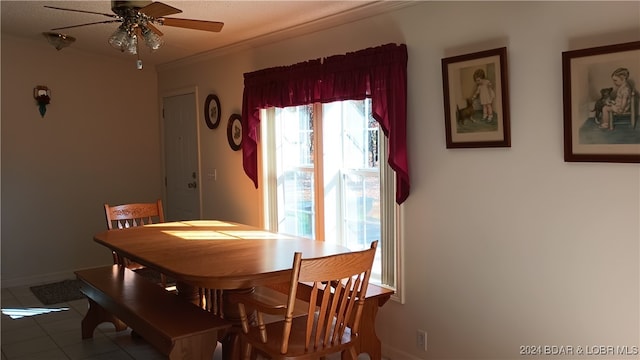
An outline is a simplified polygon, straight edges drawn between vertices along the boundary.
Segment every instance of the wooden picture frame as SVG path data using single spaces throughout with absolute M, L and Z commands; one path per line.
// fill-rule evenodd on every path
M 242 136 L 242 122 L 240 114 L 232 114 L 228 120 L 227 131 L 227 138 L 230 146 L 233 151 L 237 151 L 241 149 L 242 141 L 243 137 Z
M 204 107 L 205 123 L 209 129 L 214 129 L 218 127 L 221 119 L 221 111 L 219 98 L 214 94 L 209 94 L 206 99 Z
M 640 117 L 638 111 L 640 76 L 640 41 L 562 52 L 564 126 L 564 159 L 568 162 L 599 162 L 640 163 Z
M 511 147 L 508 84 L 507 49 L 503 47 L 484 51 L 442 59 L 442 66 L 446 138 L 446 148 L 453 148 Z

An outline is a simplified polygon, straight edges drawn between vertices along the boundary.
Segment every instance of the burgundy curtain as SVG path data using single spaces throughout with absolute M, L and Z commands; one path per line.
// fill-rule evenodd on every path
M 396 174 L 396 201 L 399 205 L 408 197 L 410 189 L 406 137 L 407 45 L 388 44 L 351 53 L 328 57 L 323 60 L 317 59 L 289 66 L 271 68 L 244 74 L 245 82 L 242 111 L 243 131 L 243 165 L 245 172 L 258 188 L 257 150 L 260 116 L 260 109 L 271 107 L 280 107 L 295 106 L 319 102 L 324 103 L 345 100 L 360 100 L 371 96 L 374 117 L 379 123 L 385 135 L 389 140 L 389 164 Z

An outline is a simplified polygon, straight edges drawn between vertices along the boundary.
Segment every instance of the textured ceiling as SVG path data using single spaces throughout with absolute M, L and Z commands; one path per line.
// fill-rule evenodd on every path
M 380 13 L 404 2 L 354 0 L 342 1 L 190 1 L 168 0 L 163 2 L 179 9 L 183 12 L 170 17 L 224 22 L 224 27 L 221 32 L 217 33 L 164 26 L 159 28 L 163 33 L 164 45 L 153 54 L 145 48 L 139 51 L 145 63 L 162 64 L 197 54 L 247 44 L 256 44 L 267 39 L 275 40 L 280 36 L 298 34 L 353 21 Z M 110 1 L 11 1 L 1 0 L 0 5 L 2 33 L 25 38 L 46 42 L 41 33 L 53 28 L 107 20 L 111 19 L 103 15 L 73 12 L 45 8 L 44 5 L 112 14 Z M 72 46 L 77 49 L 107 56 L 135 59 L 135 56 L 121 53 L 106 42 L 118 26 L 118 22 L 79 27 L 60 31 L 76 38 L 76 42 Z

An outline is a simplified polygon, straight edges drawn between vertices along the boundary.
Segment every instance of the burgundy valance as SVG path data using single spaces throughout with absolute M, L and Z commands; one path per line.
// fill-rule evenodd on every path
M 283 107 L 303 105 L 317 102 L 324 103 L 346 100 L 361 100 L 368 97 L 372 99 L 373 116 L 379 123 L 385 135 L 389 140 L 389 164 L 396 174 L 396 201 L 399 205 L 408 197 L 410 188 L 406 136 L 407 50 L 406 45 L 387 44 L 381 46 L 326 58 L 322 61 L 318 59 L 287 66 L 270 68 L 244 74 L 245 84 L 242 110 L 243 132 L 243 165 L 245 172 L 258 188 L 257 145 L 259 133 L 260 109 L 272 107 Z

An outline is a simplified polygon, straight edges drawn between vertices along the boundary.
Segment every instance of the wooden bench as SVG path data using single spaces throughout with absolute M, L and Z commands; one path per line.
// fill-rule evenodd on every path
M 358 353 L 367 353 L 372 360 L 379 360 L 382 358 L 381 343 L 375 331 L 375 321 L 379 307 L 382 307 L 391 297 L 395 293 L 393 290 L 382 287 L 378 285 L 369 283 L 362 312 L 359 332 L 360 334 L 360 340 L 359 347 L 356 349 Z M 297 295 L 297 299 L 308 300 L 311 287 L 301 282 L 298 287 Z M 277 284 L 269 285 L 269 288 L 275 290 L 283 295 L 288 293 L 288 283 Z M 258 291 L 268 291 L 268 289 L 262 288 Z M 266 295 L 275 297 L 278 295 L 268 294 Z
M 128 326 L 170 359 L 212 359 L 220 333 L 231 327 L 229 322 L 182 299 L 123 266 L 115 265 L 76 271 L 75 273 L 81 284 L 81 291 L 89 300 L 89 309 L 81 324 L 83 339 L 92 338 L 95 328 L 104 321 L 113 323 L 117 331 L 125 330 Z

